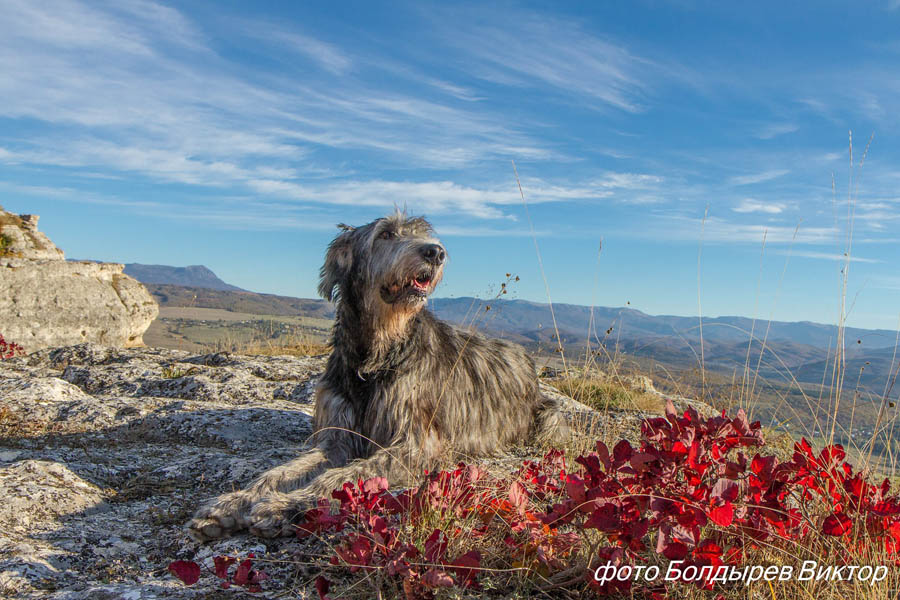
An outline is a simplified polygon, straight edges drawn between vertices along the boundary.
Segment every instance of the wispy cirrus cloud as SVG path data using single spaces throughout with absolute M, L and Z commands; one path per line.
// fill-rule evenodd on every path
M 235 25 L 238 31 L 272 47 L 298 54 L 312 61 L 322 68 L 339 75 L 349 70 L 353 65 L 352 58 L 335 45 L 323 41 L 308 35 L 286 30 L 270 22 L 260 22 L 248 25 L 244 23 Z
M 0 164 L 66 169 L 70 176 L 140 177 L 149 182 L 222 189 L 299 204 L 383 207 L 406 203 L 433 214 L 456 213 L 482 219 L 510 219 L 521 198 L 504 176 L 503 183 L 462 184 L 445 175 L 427 176 L 428 171 L 463 169 L 487 160 L 569 161 L 563 152 L 481 102 L 479 93 L 469 86 L 434 75 L 420 65 L 352 51 L 301 30 L 263 21 L 215 21 L 232 30 L 215 32 L 254 40 L 254 49 L 285 66 L 278 73 L 253 73 L 217 51 L 209 33 L 179 10 L 143 0 L 100 6 L 74 0 L 52 0 L 39 5 L 22 0 L 10 0 L 0 25 L 0 98 L 0 119 L 29 119 L 38 124 L 28 137 L 0 137 Z M 523 13 L 513 27 L 495 13 L 470 31 L 457 31 L 458 22 L 434 25 L 449 46 L 472 62 L 474 77 L 515 88 L 535 86 L 577 96 L 596 104 L 632 112 L 640 110 L 654 64 L 613 42 L 587 32 L 575 22 Z M 662 177 L 647 173 L 607 170 L 572 180 L 532 179 L 525 181 L 528 203 L 607 199 L 616 203 L 647 204 L 663 202 Z M 424 170 L 411 181 L 401 175 L 392 181 L 365 168 L 366 158 L 375 154 L 380 168 Z M 355 168 L 343 169 L 323 157 L 334 151 L 352 159 Z M 401 79 L 405 85 L 388 89 L 379 81 L 382 74 Z M 285 53 L 301 58 L 305 68 L 282 58 Z
M 275 30 L 268 44 L 285 46 L 321 67 L 327 85 L 318 85 L 291 74 L 255 76 L 215 52 L 202 32 L 177 10 L 145 1 L 101 6 L 66 0 L 38 4 L 10 0 L 0 26 L 0 119 L 30 119 L 39 124 L 27 138 L 0 138 L 0 160 L 11 163 L 114 170 L 140 174 L 151 179 L 195 185 L 250 184 L 263 178 L 289 182 L 309 172 L 322 172 L 321 151 L 379 152 L 384 163 L 427 168 L 458 168 L 491 157 L 542 159 L 558 154 L 529 135 L 485 110 L 472 111 L 470 101 L 460 101 L 464 88 L 432 78 L 419 84 L 443 89 L 454 96 L 445 103 L 422 95 L 389 92 L 362 77 L 344 76 L 353 69 L 353 59 L 336 46 L 303 33 Z M 281 173 L 262 173 L 261 162 Z
M 777 254 L 788 255 L 803 258 L 826 260 L 840 262 L 844 262 L 848 260 L 847 254 L 831 252 L 822 252 L 798 250 L 793 250 L 789 252 L 785 251 L 778 251 Z M 883 263 L 883 260 L 854 256 L 850 255 L 849 260 L 850 262 L 874 264 Z
M 712 216 L 704 219 L 667 215 L 663 218 L 657 218 L 656 223 L 646 229 L 643 235 L 680 241 L 696 241 L 701 238 L 704 242 L 725 243 L 760 243 L 765 239 L 767 243 L 823 244 L 833 242 L 839 233 L 839 229 L 835 227 L 813 227 L 787 226 L 751 223 L 739 223 Z
M 739 204 L 732 208 L 733 212 L 744 213 L 756 213 L 779 214 L 784 211 L 785 205 L 781 203 L 771 202 L 764 202 L 745 197 Z
M 799 130 L 799 125 L 792 123 L 772 123 L 761 128 L 754 134 L 757 138 L 765 140 L 772 139 L 779 136 L 795 132 Z
M 783 176 L 791 171 L 787 169 L 773 169 L 758 173 L 732 177 L 729 181 L 734 185 L 749 185 L 761 183 L 769 181 Z
M 593 99 L 598 105 L 633 112 L 642 110 L 645 96 L 651 88 L 649 74 L 660 70 L 648 59 L 635 55 L 622 46 L 585 31 L 576 23 L 518 10 L 514 20 L 508 21 L 506 14 L 498 14 L 492 9 L 482 9 L 481 17 L 461 25 L 458 20 L 444 18 L 439 10 L 433 17 L 445 42 L 468 56 L 472 74 L 497 84 L 508 86 L 549 88 L 584 99 Z

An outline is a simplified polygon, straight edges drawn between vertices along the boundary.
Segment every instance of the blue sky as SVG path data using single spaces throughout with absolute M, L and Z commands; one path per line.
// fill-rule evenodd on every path
M 401 205 L 432 220 L 452 256 L 439 295 L 490 297 L 508 272 L 520 275 L 509 296 L 538 301 L 547 299 L 534 245 L 537 239 L 553 302 L 635 307 L 650 313 L 697 315 L 699 286 L 703 314 L 835 322 L 839 311 L 842 263 L 852 216 L 852 258 L 848 291 L 851 325 L 894 329 L 900 313 L 900 1 L 755 3 L 692 2 L 520 3 L 103 2 L 0 0 L 0 204 L 12 211 L 40 213 L 42 229 L 72 258 L 179 265 L 205 264 L 229 282 L 254 291 L 313 297 L 323 251 L 340 221 L 360 225 Z M 517 164 L 534 233 L 517 189 L 512 161 Z M 848 133 L 853 130 L 854 172 L 849 169 Z

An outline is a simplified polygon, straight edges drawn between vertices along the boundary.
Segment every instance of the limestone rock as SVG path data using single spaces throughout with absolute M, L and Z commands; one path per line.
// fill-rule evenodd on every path
M 63 251 L 58 248 L 41 232 L 37 228 L 39 215 L 14 215 L 4 211 L 0 208 L 0 236 L 6 237 L 3 244 L 5 251 L 0 251 L 0 255 L 5 255 L 33 259 L 49 259 L 60 260 L 64 259 Z
M 62 252 L 42 233 L 37 230 L 37 215 L 16 216 L 0 209 L 0 321 L 0 333 L 7 341 L 17 343 L 30 352 L 43 348 L 92 342 L 113 346 L 142 346 L 142 335 L 158 313 L 158 305 L 143 285 L 122 273 L 124 266 L 116 263 L 72 262 L 66 261 Z
M 301 542 L 289 540 L 266 541 L 244 536 L 199 547 L 185 535 L 182 527 L 201 501 L 235 487 L 245 486 L 260 473 L 297 455 L 311 431 L 312 395 L 325 358 L 241 357 L 222 353 L 199 355 L 182 351 L 144 348 L 125 349 L 90 344 L 42 350 L 23 357 L 0 361 L 0 499 L 0 597 L 65 600 L 105 598 L 205 598 L 218 587 L 210 578 L 189 589 L 166 572 L 167 563 L 178 558 L 208 559 L 222 553 L 274 555 Z M 288 582 L 288 567 L 279 578 Z

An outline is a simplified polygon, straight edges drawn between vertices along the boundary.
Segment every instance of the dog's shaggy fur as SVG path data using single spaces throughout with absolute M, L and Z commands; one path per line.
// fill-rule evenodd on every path
M 534 365 L 521 346 L 459 330 L 435 318 L 423 305 L 442 277 L 446 254 L 427 221 L 398 213 L 357 228 L 348 227 L 330 244 L 321 273 L 319 294 L 337 303 L 332 353 L 316 393 L 315 428 L 311 449 L 287 464 L 264 473 L 248 489 L 223 495 L 200 508 L 188 526 L 193 536 L 204 541 L 246 528 L 266 538 L 291 533 L 291 519 L 345 482 L 377 476 L 387 477 L 391 485 L 409 484 L 425 470 L 453 460 L 490 455 L 524 439 L 559 440 L 565 433 L 565 422 L 555 403 L 540 394 Z

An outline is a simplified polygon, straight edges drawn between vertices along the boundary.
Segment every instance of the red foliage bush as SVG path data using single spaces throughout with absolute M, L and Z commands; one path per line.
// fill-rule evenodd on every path
M 764 446 L 759 423 L 749 424 L 742 410 L 734 417 L 701 418 L 692 408 L 678 417 L 670 402 L 665 417 L 645 419 L 638 448 L 623 440 L 611 449 L 597 441 L 594 451 L 578 457 L 570 470 L 561 451 L 551 450 L 539 462 L 525 461 L 513 482 L 491 477 L 482 469 L 461 464 L 457 469 L 430 474 L 420 488 L 392 494 L 384 478 L 345 484 L 332 495 L 341 505 L 334 513 L 325 499 L 298 524 L 298 536 L 342 532 L 330 563 L 356 571 L 382 570 L 409 599 L 430 599 L 437 588 L 451 586 L 477 588 L 485 567 L 513 568 L 547 577 L 580 566 L 570 585 L 591 586 L 598 595 L 627 592 L 663 598 L 666 585 L 627 581 L 595 581 L 592 570 L 601 565 L 661 565 L 670 560 L 685 561 L 681 568 L 730 565 L 741 566 L 754 549 L 783 550 L 786 560 L 823 558 L 823 545 L 839 543 L 846 551 L 832 553 L 833 560 L 900 560 L 900 497 L 891 494 L 888 480 L 876 486 L 854 471 L 840 446 L 828 446 L 817 454 L 805 439 L 795 445 L 792 460 L 780 463 L 775 456 L 746 452 Z M 320 598 L 327 599 L 330 583 L 322 576 L 315 583 Z M 712 590 L 712 580 L 694 580 L 695 585 Z
M 25 354 L 23 347 L 13 342 L 7 342 L 0 334 L 0 360 L 12 358 L 16 356 L 20 356 Z

